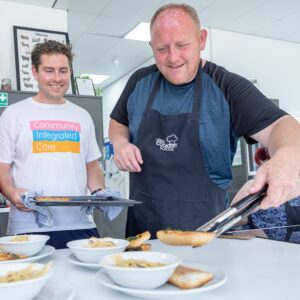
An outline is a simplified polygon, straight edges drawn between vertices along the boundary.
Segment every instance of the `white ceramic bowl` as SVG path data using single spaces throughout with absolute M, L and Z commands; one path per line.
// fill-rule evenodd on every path
M 52 276 L 53 272 L 50 267 L 50 270 L 45 274 L 38 278 L 25 280 L 6 283 L 0 283 L 0 291 L 1 299 L 22 300 L 29 300 L 34 298 L 44 286 L 48 278 Z M 45 265 L 36 263 L 30 264 L 32 263 L 10 263 L 6 264 L 0 264 L 0 276 L 4 276 L 7 272 L 12 271 L 18 271 L 24 269 L 30 265 L 33 265 L 35 269 L 40 269 Z
M 149 262 L 156 262 L 165 264 L 165 266 L 143 268 L 121 267 L 116 266 L 113 259 L 113 255 L 109 255 L 104 257 L 100 260 L 100 264 L 111 278 L 114 282 L 122 286 L 130 288 L 143 289 L 153 289 L 158 287 L 164 284 L 171 276 L 176 267 L 181 263 L 181 259 L 177 256 L 167 253 L 146 251 L 144 252 L 127 252 L 115 254 L 116 255 L 121 255 L 122 258 L 126 260 L 131 259 L 143 260 Z
M 0 237 L 0 248 L 2 251 L 16 254 L 28 256 L 32 256 L 36 254 L 42 249 L 49 238 L 49 236 L 45 235 L 28 235 L 29 239 L 29 241 L 25 241 L 13 242 L 10 240 L 15 236 L 8 236 Z
M 83 239 L 71 241 L 67 243 L 67 246 L 72 252 L 76 257 L 79 260 L 86 263 L 99 263 L 100 258 L 103 256 L 110 254 L 124 251 L 129 244 L 130 243 L 126 240 L 120 239 L 116 239 L 112 238 L 111 241 L 115 243 L 117 245 L 113 247 L 107 247 L 91 248 L 87 247 L 89 239 Z

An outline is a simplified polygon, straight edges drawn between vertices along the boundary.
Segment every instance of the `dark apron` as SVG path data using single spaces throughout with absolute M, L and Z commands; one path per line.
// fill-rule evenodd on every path
M 152 238 L 156 238 L 156 231 L 168 228 L 186 230 L 194 230 L 225 209 L 225 191 L 216 186 L 208 176 L 203 160 L 199 138 L 199 111 L 201 99 L 201 87 L 202 69 L 200 65 L 196 78 L 192 112 L 175 115 L 164 115 L 151 108 L 155 98 L 155 96 L 159 90 L 162 79 L 161 73 L 157 78 L 148 100 L 144 114 L 139 128 L 136 145 L 140 149 L 144 163 L 141 166 L 142 171 L 138 173 L 130 173 L 130 198 L 141 201 L 143 203 L 129 208 L 126 227 L 126 236 L 132 236 L 147 230 L 151 232 Z M 201 138 L 211 138 L 207 136 Z

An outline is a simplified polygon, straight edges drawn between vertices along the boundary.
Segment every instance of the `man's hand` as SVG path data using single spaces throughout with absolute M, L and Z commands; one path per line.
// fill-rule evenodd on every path
M 300 177 L 299 170 L 294 166 L 296 165 L 292 158 L 293 156 L 289 154 L 289 150 L 279 150 L 271 159 L 263 163 L 258 170 L 255 178 L 252 185 L 249 189 L 250 194 L 258 192 L 265 184 L 268 184 L 267 196 L 263 200 L 260 206 L 261 209 L 266 209 L 272 207 L 277 207 L 282 204 L 290 200 L 295 198 L 300 195 Z
M 19 210 L 27 212 L 31 212 L 33 210 L 28 208 L 23 204 L 23 203 L 21 199 L 21 194 L 27 191 L 29 191 L 28 190 L 21 188 L 15 188 L 11 194 L 11 195 L 10 199 L 9 199 L 12 204 L 13 205 Z
M 129 131 L 128 127 L 112 119 L 111 118 L 109 128 L 109 137 L 113 145 L 114 149 L 114 160 L 118 168 L 123 171 L 136 172 L 141 172 L 141 168 L 140 166 L 143 162 L 142 158 L 141 153 L 138 147 L 128 141 L 130 141 L 129 135 Z
M 251 194 L 257 192 L 266 184 L 268 184 L 267 194 L 260 207 L 264 209 L 272 207 L 276 207 L 300 195 L 300 143 L 300 127 L 298 122 L 292 117 L 287 115 L 282 117 L 264 129 L 252 136 L 252 138 L 258 141 L 268 149 L 271 159 L 265 162 L 260 166 L 252 186 L 249 191 Z
M 141 166 L 140 166 L 143 162 L 140 150 L 135 145 L 128 142 L 124 142 L 126 143 L 119 144 L 118 147 L 114 148 L 114 159 L 116 164 L 119 169 L 123 171 L 136 172 L 141 172 Z

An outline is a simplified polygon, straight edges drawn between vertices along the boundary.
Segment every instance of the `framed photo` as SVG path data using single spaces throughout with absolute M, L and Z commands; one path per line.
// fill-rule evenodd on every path
M 38 91 L 38 85 L 34 78 L 32 74 L 31 67 L 31 52 L 35 44 L 43 42 L 47 40 L 55 40 L 67 44 L 69 43 L 68 33 L 64 32 L 46 30 L 15 26 L 13 26 L 14 35 L 15 55 L 16 66 L 17 82 L 17 89 L 24 91 Z M 73 72 L 71 70 L 70 87 L 67 93 L 70 94 L 75 94 L 75 89 Z
M 92 79 L 76 77 L 77 78 L 75 78 L 78 95 L 86 95 L 95 96 L 95 91 Z

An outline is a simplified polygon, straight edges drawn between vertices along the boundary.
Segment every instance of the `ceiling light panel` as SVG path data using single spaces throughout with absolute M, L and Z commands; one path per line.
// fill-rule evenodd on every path
M 124 36 L 125 39 L 129 39 L 141 41 L 146 41 L 146 42 L 150 41 L 150 23 L 142 22 L 141 22 L 128 33 Z

